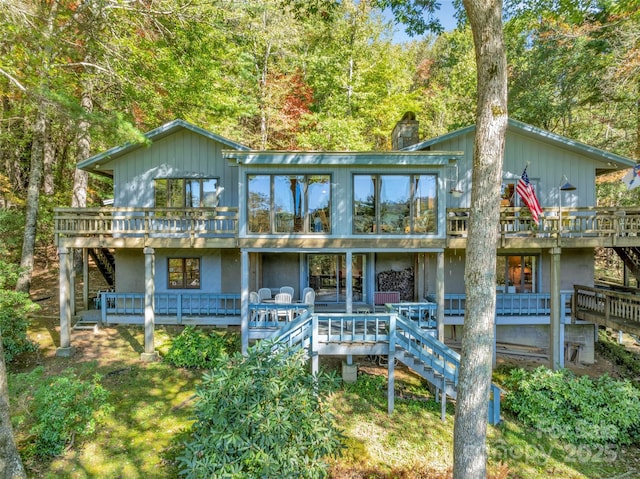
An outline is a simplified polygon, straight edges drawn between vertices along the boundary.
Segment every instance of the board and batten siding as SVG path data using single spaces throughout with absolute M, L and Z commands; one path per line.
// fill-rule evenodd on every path
M 564 176 L 576 187 L 575 191 L 563 192 L 562 206 L 583 207 L 596 205 L 595 179 L 596 169 L 602 166 L 601 162 L 541 139 L 520 134 L 512 130 L 507 130 L 503 168 L 503 181 L 517 182 L 528 162 L 528 176 L 536 186 L 536 193 L 542 207 L 559 207 L 559 189 Z M 458 174 L 459 186 L 463 193 L 459 199 L 448 196 L 448 207 L 469 207 L 471 195 L 471 177 L 474 146 L 474 131 L 431 145 L 431 150 L 464 151 L 464 156 L 458 163 Z
M 227 147 L 215 141 L 187 130 L 181 130 L 156 141 L 150 147 L 136 149 L 116 160 L 117 164 L 114 170 L 114 206 L 139 207 L 154 207 L 154 180 L 158 178 L 193 178 L 218 177 L 225 190 L 220 198 L 220 206 L 237 207 L 238 189 L 238 168 L 230 165 L 222 157 L 222 149 Z

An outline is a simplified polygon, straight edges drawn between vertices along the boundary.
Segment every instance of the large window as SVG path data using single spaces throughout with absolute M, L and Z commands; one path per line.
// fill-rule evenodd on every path
M 168 289 L 199 289 L 201 273 L 200 268 L 200 258 L 169 258 L 168 263 Z
M 218 200 L 216 191 L 218 186 L 218 178 L 161 178 L 155 180 L 155 206 L 159 208 L 168 207 L 182 208 L 213 207 L 217 206 Z
M 250 233 L 331 233 L 331 214 L 331 184 L 329 175 L 248 175 L 248 227 Z
M 497 258 L 497 268 L 496 272 L 497 284 L 497 292 L 502 293 L 535 293 L 538 289 L 538 257 L 526 255 L 513 255 L 505 256 L 499 255 Z
M 354 175 L 353 202 L 354 209 L 353 220 L 353 233 L 375 233 L 408 234 L 435 233 L 437 229 L 436 215 L 437 211 L 437 175 Z
M 308 258 L 309 274 L 308 283 L 316 292 L 316 303 L 338 303 L 345 302 L 347 294 L 346 287 L 346 254 L 309 254 Z M 353 254 L 351 270 L 352 274 L 352 298 L 354 302 L 367 302 L 364 286 L 366 282 L 366 257 L 362 254 Z

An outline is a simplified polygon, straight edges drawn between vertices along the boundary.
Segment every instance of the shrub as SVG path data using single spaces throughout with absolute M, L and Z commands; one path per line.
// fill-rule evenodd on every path
M 326 457 L 338 454 L 342 446 L 342 436 L 334 424 L 333 417 L 323 406 L 323 400 L 337 383 L 334 377 L 325 375 L 312 376 L 305 371 L 307 364 L 301 353 L 294 353 L 287 349 L 272 353 L 269 341 L 264 341 L 249 350 L 247 356 L 237 353 L 231 357 L 223 356 L 215 369 L 204 375 L 202 385 L 198 387 L 194 421 L 189 438 L 184 444 L 184 452 L 178 459 L 181 475 L 188 478 L 258 478 L 262 477 L 295 478 L 314 478 L 325 477 L 327 473 Z
M 234 349 L 238 349 L 235 343 L 237 335 L 226 334 L 222 335 L 215 332 L 211 332 L 207 333 L 192 326 L 188 326 L 172 341 L 164 360 L 177 367 L 192 368 L 212 368 L 216 360 L 220 357 L 222 353 Z
M 34 411 L 35 421 L 29 432 L 33 435 L 32 451 L 35 456 L 42 457 L 55 456 L 61 454 L 67 446 L 71 444 L 75 437 L 79 438 L 92 434 L 103 416 L 112 410 L 107 401 L 109 392 L 100 385 L 100 377 L 96 375 L 90 380 L 82 380 L 69 370 L 60 375 L 42 383 L 35 393 L 34 398 Z
M 550 435 L 574 444 L 629 444 L 640 439 L 640 392 L 627 381 L 617 381 L 606 375 L 596 379 L 592 379 L 586 376 L 577 376 L 568 370 L 551 371 L 543 366 L 531 371 L 514 368 L 505 382 L 505 386 L 510 390 L 506 397 L 505 408 L 510 410 L 524 423 Z
M 16 356 L 24 352 L 37 350 L 36 344 L 28 339 L 27 333 L 28 323 L 27 315 L 37 310 L 38 306 L 30 300 L 28 294 L 12 291 L 18 276 L 18 268 L 0 259 L 0 333 L 6 361 L 8 363 L 14 360 Z

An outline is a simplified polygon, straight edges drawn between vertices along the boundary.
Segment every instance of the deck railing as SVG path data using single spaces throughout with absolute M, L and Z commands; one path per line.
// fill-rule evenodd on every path
M 238 233 L 238 209 L 234 207 L 199 208 L 55 208 L 55 232 L 58 237 L 84 237 L 97 236 L 107 238 L 142 237 L 236 237 Z M 623 237 L 640 235 L 640 208 L 584 207 L 545 208 L 537 224 L 533 221 L 527 208 L 503 207 L 501 211 L 498 227 L 500 236 L 506 238 L 517 236 L 540 238 L 581 237 Z M 446 233 L 449 238 L 463 238 L 467 236 L 469 210 L 465 208 L 451 208 L 447 210 Z
M 496 316 L 532 316 L 549 315 L 551 310 L 551 295 L 548 293 L 496 293 Z M 445 301 L 444 312 L 445 316 L 460 316 L 464 315 L 466 306 L 466 294 L 445 294 Z M 571 314 L 571 292 L 561 292 L 561 303 L 563 307 L 564 314 Z
M 216 208 L 58 208 L 54 209 L 55 233 L 59 236 L 95 236 L 116 238 L 117 237 L 197 237 L 220 236 L 235 237 L 238 232 L 238 208 L 224 207 Z
M 578 319 L 585 319 L 594 320 L 603 325 L 613 327 L 617 324 L 621 328 L 637 335 L 640 329 L 640 297 L 635 294 L 579 285 L 574 285 L 574 306 Z
M 156 293 L 154 297 L 154 311 L 156 315 L 176 317 L 177 325 L 181 323 L 184 317 L 195 316 L 240 316 L 240 294 L 206 293 Z M 97 302 L 101 311 L 101 319 L 103 324 L 107 324 L 117 322 L 117 316 L 144 316 L 145 297 L 144 293 L 129 293 L 101 292 Z
M 563 236 L 570 237 L 591 236 L 595 237 L 630 236 L 637 236 L 640 232 L 640 208 L 588 207 L 562 207 L 545 208 L 538 222 L 534 222 L 529 211 L 526 207 L 503 207 L 500 212 L 499 231 L 500 237 L 525 236 L 544 238 Z M 469 210 L 465 208 L 452 208 L 447 210 L 447 235 L 451 237 L 466 237 L 468 230 L 468 219 Z

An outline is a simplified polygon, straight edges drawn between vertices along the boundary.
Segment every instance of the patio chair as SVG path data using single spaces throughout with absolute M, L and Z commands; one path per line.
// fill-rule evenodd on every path
M 315 292 L 312 288 L 311 290 L 306 292 L 303 297 L 303 304 L 309 305 L 313 305 L 315 302 Z
M 289 286 L 282 286 L 280 289 L 280 293 L 285 293 L 290 294 L 293 299 L 294 293 L 294 288 Z
M 257 293 L 258 293 L 260 301 L 262 301 L 266 299 L 270 299 L 272 298 L 271 289 L 269 288 L 260 288 Z
M 304 298 L 309 291 L 310 293 L 310 291 L 315 293 L 315 290 L 313 288 L 309 287 L 305 287 L 302 292 L 301 297 Z
M 292 320 L 293 312 L 290 307 L 283 309 L 275 309 L 275 315 L 277 322 L 283 316 L 287 322 Z M 280 304 L 291 305 L 292 299 L 292 295 L 288 293 L 278 293 L 275 297 L 275 303 Z
M 251 312 L 251 321 L 267 321 L 269 313 L 267 310 L 261 309 L 252 309 Z M 249 301 L 250 305 L 256 305 L 261 303 L 260 298 L 257 292 L 250 292 L 249 297 Z

